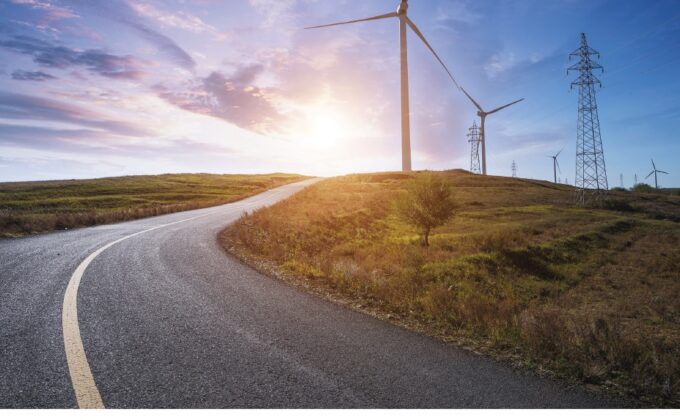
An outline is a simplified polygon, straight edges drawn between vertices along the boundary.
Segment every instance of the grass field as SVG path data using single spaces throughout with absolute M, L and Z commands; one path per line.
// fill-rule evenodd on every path
M 430 248 L 422 246 L 416 229 L 399 220 L 394 204 L 412 175 L 408 174 L 354 175 L 325 180 L 283 202 L 244 217 L 220 235 L 225 248 L 262 269 L 321 294 L 406 326 L 499 357 L 631 396 L 644 404 L 680 407 L 680 196 L 613 192 L 604 209 L 574 207 L 571 187 L 518 179 L 475 176 L 461 170 L 444 173 L 454 187 L 457 204 L 455 217 L 432 233 Z
M 179 174 L 181 175 L 137 176 L 88 180 L 0 183 L 0 237 L 8 237 L 116 222 L 205 207 L 232 202 L 283 184 L 303 179 L 300 175 L 279 174 L 257 175 L 231 175 Z

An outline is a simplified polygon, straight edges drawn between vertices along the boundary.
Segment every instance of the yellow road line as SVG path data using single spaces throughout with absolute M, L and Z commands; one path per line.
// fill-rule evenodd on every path
M 206 214 L 161 225 L 128 235 L 105 245 L 91 254 L 76 268 L 69 281 L 64 297 L 62 315 L 62 326 L 65 350 L 69 372 L 79 408 L 88 409 L 101 409 L 105 408 L 104 404 L 96 384 L 86 356 L 80 332 L 77 309 L 77 296 L 80 283 L 86 270 L 93 260 L 108 248 L 133 237 L 155 230 L 209 216 L 220 212 L 215 211 Z M 287 189 L 280 191 L 272 190 L 273 194 L 251 203 L 244 203 L 228 210 L 240 210 L 247 206 L 256 207 L 263 201 L 275 199 L 288 193 Z
M 88 256 L 77 268 L 72 275 L 66 290 L 63 303 L 62 318 L 62 325 L 66 357 L 70 375 L 79 408 L 92 409 L 105 408 L 100 394 L 95 383 L 84 349 L 79 328 L 77 308 L 77 293 L 83 275 L 90 264 L 96 257 L 109 248 L 119 243 L 136 236 L 162 228 L 208 216 L 218 212 L 213 212 L 206 214 L 154 227 L 124 237 L 114 241 L 100 248 Z

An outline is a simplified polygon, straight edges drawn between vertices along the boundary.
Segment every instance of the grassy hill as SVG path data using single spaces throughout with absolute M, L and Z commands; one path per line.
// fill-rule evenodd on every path
M 122 221 L 233 202 L 283 184 L 303 179 L 300 175 L 279 174 L 259 175 L 232 175 L 180 174 L 179 175 L 137 176 L 83 180 L 0 183 L 0 238 Z
M 413 175 L 397 173 L 354 175 L 325 180 L 276 205 L 246 216 L 220 234 L 224 247 L 253 265 L 312 291 L 399 324 L 447 340 L 527 366 L 541 367 L 557 374 L 630 395 L 647 404 L 680 406 L 680 196 L 613 192 L 604 208 L 580 208 L 573 205 L 573 190 L 568 186 L 518 179 L 475 176 L 463 171 L 444 172 L 454 188 L 457 204 L 455 217 L 432 233 L 430 248 L 421 246 L 418 231 L 400 220 L 394 204 Z

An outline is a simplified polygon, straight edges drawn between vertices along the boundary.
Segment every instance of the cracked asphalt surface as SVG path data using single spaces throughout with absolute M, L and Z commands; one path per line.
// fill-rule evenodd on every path
M 229 205 L 134 221 L 18 239 L 0 241 L 0 408 L 60 408 L 77 406 L 67 367 L 61 324 L 62 299 L 72 272 L 88 255 L 109 242 L 152 227 L 200 215 L 207 216 L 151 231 L 118 243 L 97 257 L 85 272 L 78 296 L 78 311 L 85 352 L 104 404 L 109 408 L 473 408 L 604 407 L 621 406 L 619 402 L 591 394 L 584 389 L 522 371 L 392 325 L 313 296 L 262 275 L 226 254 L 217 242 L 217 233 L 242 214 L 289 197 L 314 180 L 281 187 Z

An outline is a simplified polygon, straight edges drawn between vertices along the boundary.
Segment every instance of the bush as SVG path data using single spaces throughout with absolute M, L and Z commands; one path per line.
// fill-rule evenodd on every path
M 603 203 L 603 208 L 607 210 L 626 212 L 634 212 L 635 208 L 626 200 L 606 199 Z
M 635 185 L 632 189 L 632 191 L 637 192 L 654 192 L 655 190 L 653 187 L 648 184 L 644 183 L 640 183 Z
M 424 173 L 419 175 L 408 184 L 406 193 L 401 197 L 397 204 L 398 213 L 404 221 L 421 229 L 423 238 L 423 244 L 429 247 L 429 237 L 431 230 L 446 223 L 452 217 L 454 210 L 454 203 L 451 185 L 443 176 L 430 173 Z

